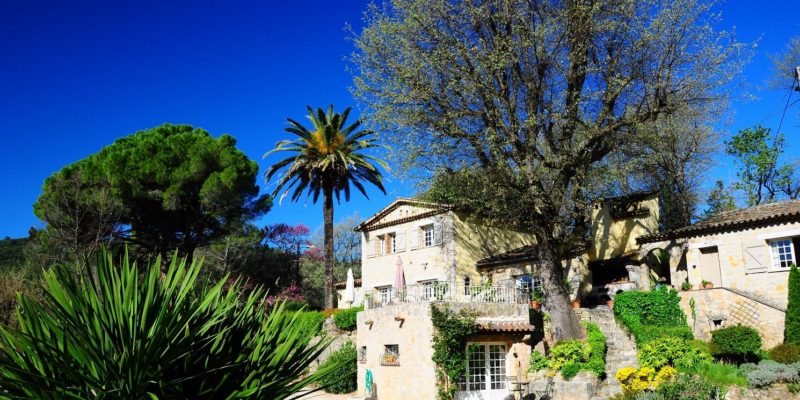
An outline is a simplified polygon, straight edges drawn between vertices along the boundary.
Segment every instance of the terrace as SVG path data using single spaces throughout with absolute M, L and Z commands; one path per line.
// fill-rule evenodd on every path
M 365 309 L 381 308 L 399 304 L 407 304 L 437 302 L 466 303 L 528 304 L 530 295 L 523 289 L 512 286 L 497 286 L 467 285 L 450 282 L 437 281 L 427 283 L 407 285 L 400 289 L 389 287 L 366 291 L 364 297 Z

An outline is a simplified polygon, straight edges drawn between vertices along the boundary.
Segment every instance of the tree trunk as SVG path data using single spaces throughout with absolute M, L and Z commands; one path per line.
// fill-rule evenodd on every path
M 561 262 L 562 258 L 553 245 L 552 241 L 546 233 L 537 235 L 537 242 L 540 265 L 540 274 L 544 291 L 545 301 L 552 325 L 553 340 L 557 341 L 568 339 L 580 339 L 584 336 L 576 314 L 571 306 L 570 294 L 567 290 L 564 283 L 565 274 Z
M 329 309 L 334 307 L 334 297 L 333 293 L 334 279 L 333 273 L 334 265 L 333 222 L 333 192 L 332 188 L 324 188 L 323 198 L 324 204 L 323 208 L 324 212 L 324 247 L 325 269 L 325 307 Z

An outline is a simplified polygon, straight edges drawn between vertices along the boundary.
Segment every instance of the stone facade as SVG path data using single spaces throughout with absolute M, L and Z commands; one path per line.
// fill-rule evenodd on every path
M 478 281 L 479 275 L 475 265 L 479 259 L 533 242 L 533 235 L 481 224 L 465 215 L 457 213 L 442 205 L 399 199 L 363 223 L 359 228 L 362 233 L 362 285 L 365 292 L 393 285 L 398 261 L 402 262 L 407 286 L 430 281 L 456 282 L 463 285 L 466 277 L 474 283 Z
M 372 371 L 374 392 L 378 399 L 436 399 L 436 385 L 435 366 L 432 360 L 433 353 L 432 344 L 433 327 L 430 315 L 430 303 L 402 303 L 385 307 L 366 310 L 358 313 L 357 318 L 358 329 L 356 347 L 360 353 L 366 348 L 365 356 L 358 361 L 358 396 L 365 396 L 365 378 L 367 370 Z M 529 335 L 518 333 L 496 333 L 486 332 L 475 336 L 472 340 L 476 342 L 501 342 L 506 344 L 506 375 L 514 376 L 518 373 L 523 374 L 528 365 L 531 348 Z M 455 313 L 467 308 L 476 313 L 479 318 L 518 320 L 529 320 L 527 304 L 493 304 L 437 303 L 446 306 Z M 387 345 L 397 346 L 399 353 L 397 365 L 382 365 L 384 349 Z
M 687 321 L 693 329 L 694 337 L 707 341 L 711 339 L 711 333 L 716 329 L 740 324 L 750 326 L 758 330 L 761 334 L 763 344 L 765 348 L 770 348 L 783 343 L 785 310 L 764 302 L 758 301 L 725 288 L 713 288 L 679 292 L 682 310 L 688 316 Z M 694 298 L 695 305 L 694 316 L 690 302 Z

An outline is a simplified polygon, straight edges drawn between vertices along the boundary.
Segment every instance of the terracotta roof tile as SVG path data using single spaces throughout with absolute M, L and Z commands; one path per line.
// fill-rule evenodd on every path
M 487 321 L 477 321 L 476 324 L 480 331 L 501 332 L 531 332 L 535 331 L 535 327 L 530 322 L 521 320 L 515 320 L 511 321 L 507 320 L 489 320 Z
M 722 232 L 751 227 L 765 226 L 788 222 L 800 221 L 800 200 L 789 200 L 761 205 L 753 207 L 722 212 L 707 219 L 689 226 L 637 238 L 638 243 L 646 243 Z

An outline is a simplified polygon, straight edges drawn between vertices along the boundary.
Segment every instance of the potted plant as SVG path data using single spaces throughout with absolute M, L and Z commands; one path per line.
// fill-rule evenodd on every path
M 531 292 L 530 297 L 530 306 L 532 309 L 539 310 L 541 309 L 541 305 L 543 300 L 543 294 L 540 289 L 535 289 Z
M 686 291 L 688 291 L 692 289 L 692 285 L 689 283 L 688 278 L 681 284 L 681 290 Z
M 391 365 L 397 363 L 398 358 L 396 354 L 387 353 L 382 356 L 384 366 L 385 365 Z
M 581 301 L 579 296 L 577 296 L 572 300 L 571 304 L 573 309 L 577 309 L 581 307 Z
M 705 280 L 702 280 L 701 285 L 702 283 L 702 287 L 706 289 L 713 288 L 713 283 L 709 281 Z

